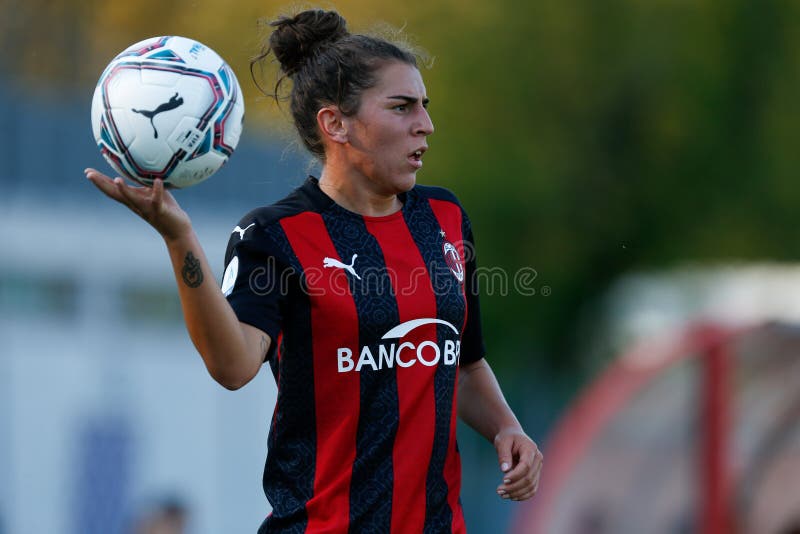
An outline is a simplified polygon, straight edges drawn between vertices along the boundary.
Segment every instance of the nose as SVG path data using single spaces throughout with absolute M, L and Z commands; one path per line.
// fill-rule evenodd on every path
M 419 122 L 415 130 L 415 134 L 427 136 L 432 134 L 434 131 L 434 127 L 428 111 L 423 107 L 420 108 L 421 112 L 419 118 Z

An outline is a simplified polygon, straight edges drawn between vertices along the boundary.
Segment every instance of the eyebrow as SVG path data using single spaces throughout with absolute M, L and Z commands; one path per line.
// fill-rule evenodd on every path
M 395 95 L 393 96 L 389 96 L 388 99 L 402 100 L 409 104 L 415 104 L 420 100 L 416 97 L 409 96 L 403 95 Z M 422 101 L 423 106 L 427 106 L 430 102 L 429 98 L 425 97 Z

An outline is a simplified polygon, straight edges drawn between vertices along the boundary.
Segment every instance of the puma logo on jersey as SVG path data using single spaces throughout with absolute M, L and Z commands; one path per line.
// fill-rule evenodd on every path
M 161 104 L 153 110 L 140 110 L 132 108 L 131 110 L 134 112 L 142 115 L 149 119 L 154 131 L 154 138 L 158 138 L 158 132 L 154 124 L 153 120 L 155 116 L 160 113 L 174 109 L 181 106 L 184 102 L 183 98 L 176 92 L 167 102 Z
M 231 233 L 238 232 L 241 240 L 242 238 L 243 240 L 245 232 L 250 228 L 255 225 L 255 223 L 251 223 L 251 224 L 244 228 L 242 228 L 238 225 L 235 227 Z
M 333 258 L 327 257 L 323 258 L 323 267 L 328 268 L 341 268 L 347 271 L 353 275 L 357 279 L 361 280 L 361 277 L 355 272 L 354 265 L 356 259 L 358 255 L 357 254 L 353 254 L 350 265 L 345 264 L 338 260 Z

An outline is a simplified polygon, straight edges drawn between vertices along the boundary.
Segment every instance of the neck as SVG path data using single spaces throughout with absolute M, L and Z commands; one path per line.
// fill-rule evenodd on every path
M 348 210 L 362 215 L 376 217 L 389 215 L 396 212 L 402 208 L 402 203 L 395 193 L 388 193 L 379 191 L 375 184 L 365 177 L 351 176 L 337 171 L 327 164 L 323 169 L 319 182 L 320 188 L 339 205 Z

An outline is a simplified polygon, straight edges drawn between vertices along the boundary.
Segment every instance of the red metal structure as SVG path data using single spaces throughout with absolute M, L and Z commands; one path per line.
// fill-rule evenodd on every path
M 567 411 L 545 446 L 545 466 L 538 496 L 524 504 L 512 530 L 516 534 L 610 534 L 671 532 L 710 534 L 782 534 L 789 531 L 800 516 L 800 492 L 796 483 L 783 489 L 779 475 L 783 469 L 800 469 L 800 331 L 791 326 L 773 324 L 747 328 L 731 328 L 701 323 L 676 334 L 642 343 L 613 362 L 610 367 L 588 386 Z

